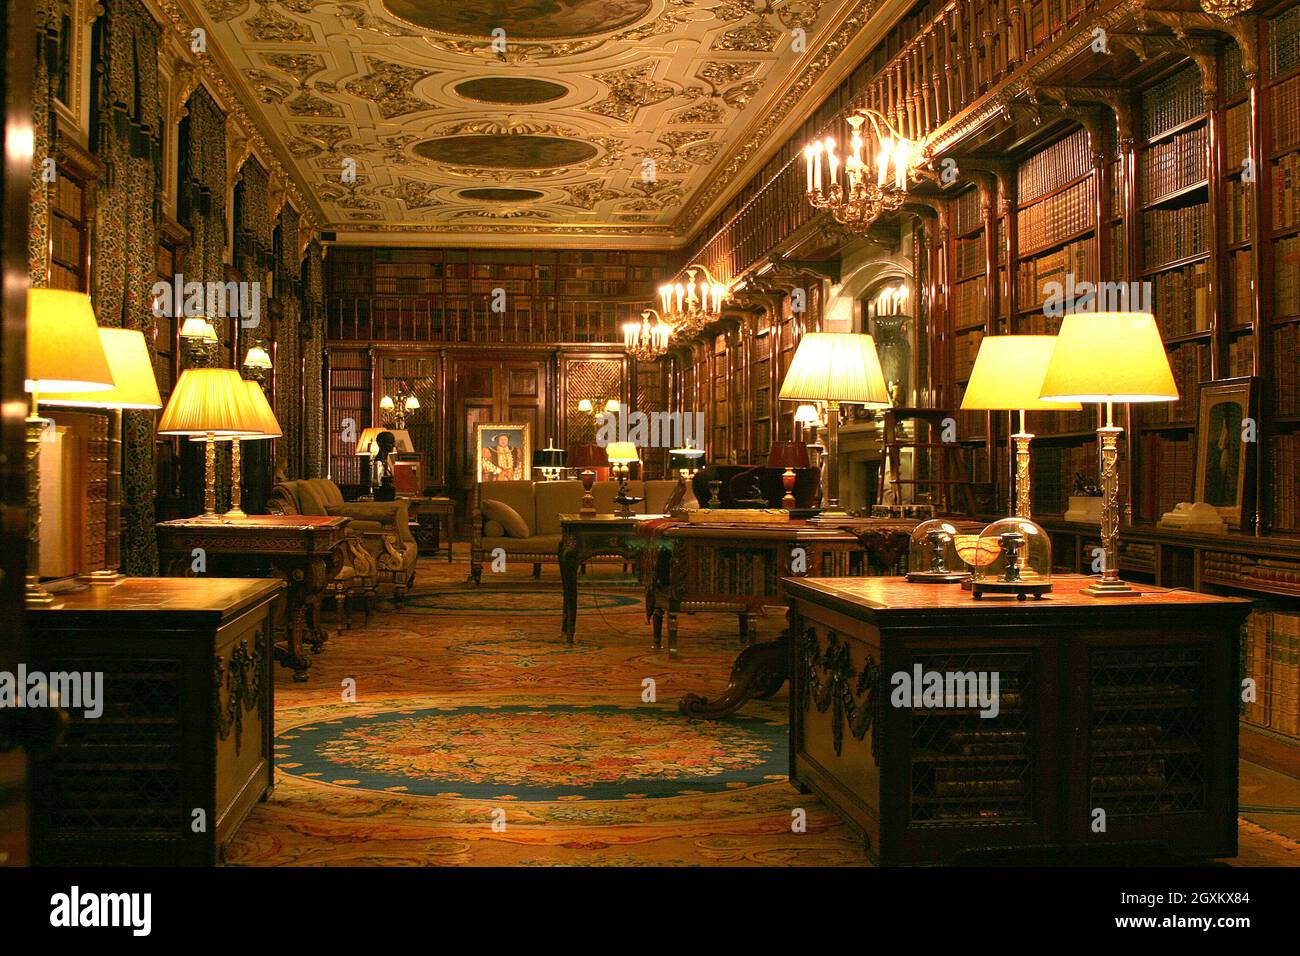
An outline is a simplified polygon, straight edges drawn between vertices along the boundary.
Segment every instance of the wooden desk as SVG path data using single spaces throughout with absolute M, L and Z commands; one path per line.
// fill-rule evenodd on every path
M 670 658 L 676 655 L 678 612 L 733 611 L 739 614 L 741 642 L 750 640 L 750 617 L 764 608 L 787 605 L 782 579 L 788 576 L 836 577 L 897 572 L 905 567 L 908 540 L 917 522 L 886 519 L 844 519 L 831 522 L 816 521 L 766 525 L 684 525 L 666 530 L 659 536 L 660 554 L 649 599 L 652 604 L 655 648 L 659 648 L 661 621 L 667 615 Z M 753 697 L 767 698 L 777 693 L 788 677 L 788 653 L 785 633 L 776 640 L 749 646 L 735 659 L 726 689 L 714 700 L 688 693 L 679 703 L 680 712 L 694 717 L 721 718 L 732 714 Z
M 1205 858 L 1236 855 L 1238 650 L 1239 628 L 1251 605 L 1241 600 L 1146 587 L 1137 598 L 1091 598 L 1077 593 L 1089 577 L 1053 576 L 1054 592 L 1038 602 L 986 597 L 978 603 L 956 585 L 908 584 L 903 578 L 785 579 L 791 606 L 791 781 L 818 794 L 865 838 L 867 851 L 883 863 L 952 863 L 979 856 L 1026 863 L 1044 854 L 1092 859 L 1110 852 L 1126 863 L 1139 853 Z M 999 675 L 997 716 L 982 717 L 976 708 L 892 703 L 896 675 L 912 675 L 916 667 L 929 672 Z
M 646 519 L 608 514 L 589 516 L 561 514 L 561 540 L 558 550 L 563 596 L 562 636 L 568 644 L 573 644 L 576 625 L 579 568 L 586 561 L 597 556 L 620 556 L 632 562 L 638 558 L 649 540 L 639 529 Z
M 202 517 L 162 522 L 157 525 L 161 566 L 166 575 L 187 575 L 215 573 L 233 577 L 278 577 L 286 583 L 284 612 L 281 616 L 286 644 L 274 648 L 278 661 L 293 670 L 296 681 L 306 681 L 310 660 L 303 647 L 309 643 L 313 652 L 320 652 L 328 637 L 319 620 L 320 598 L 344 564 L 345 529 L 351 519 L 346 517 L 257 515 L 236 519 Z M 201 552 L 206 566 L 202 572 L 195 571 L 195 554 Z
M 32 861 L 39 865 L 213 865 L 256 802 L 268 797 L 273 785 L 272 607 L 283 586 L 280 581 L 240 579 L 126 578 L 114 584 L 60 594 L 61 608 L 28 610 L 31 673 L 102 672 L 102 715 L 87 718 L 84 708 L 69 708 L 66 737 L 49 760 L 32 762 Z M 196 828 L 196 811 L 202 811 L 204 827 Z

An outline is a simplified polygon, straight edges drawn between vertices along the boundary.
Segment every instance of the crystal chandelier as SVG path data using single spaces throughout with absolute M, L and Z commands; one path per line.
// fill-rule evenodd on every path
M 679 334 L 695 334 L 720 317 L 722 305 L 726 302 L 730 294 L 727 286 L 716 279 L 704 265 L 693 264 L 685 268 L 686 281 L 661 285 L 659 289 L 663 316 L 675 323 L 675 331 Z
M 1201 0 L 1201 7 L 1206 13 L 1217 16 L 1226 21 L 1237 15 L 1249 11 L 1253 4 L 1253 0 Z
M 842 159 L 836 154 L 836 141 L 829 136 L 805 146 L 807 197 L 815 209 L 830 211 L 837 223 L 864 233 L 883 213 L 900 210 L 906 199 L 906 190 L 911 179 L 918 174 L 913 165 L 920 157 L 920 148 L 896 130 L 880 112 L 865 108 L 846 117 L 851 130 L 849 154 Z M 870 123 L 870 145 L 863 138 L 864 125 Z
M 655 309 L 646 309 L 641 314 L 640 320 L 630 320 L 622 325 L 625 348 L 639 361 L 652 361 L 661 357 L 666 353 L 674 328 L 662 319 Z

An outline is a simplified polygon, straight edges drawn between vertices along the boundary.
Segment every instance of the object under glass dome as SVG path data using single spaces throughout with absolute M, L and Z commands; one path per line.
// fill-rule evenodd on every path
M 1052 555 L 1050 537 L 1040 526 L 1029 519 L 1013 517 L 999 520 L 989 525 L 977 536 L 958 536 L 956 543 L 959 556 L 972 568 L 971 590 L 974 598 L 979 599 L 985 594 L 1013 594 L 1021 601 L 1031 594 L 1038 598 L 1052 590 L 1051 579 Z
M 921 522 L 914 530 L 910 538 L 907 581 L 917 583 L 958 583 L 970 579 L 970 574 L 958 554 L 956 543 L 958 532 L 954 525 L 942 518 Z

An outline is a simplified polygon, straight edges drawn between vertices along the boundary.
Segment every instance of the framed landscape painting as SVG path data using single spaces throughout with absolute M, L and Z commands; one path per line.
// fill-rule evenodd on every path
M 475 425 L 475 475 L 478 482 L 525 480 L 531 476 L 531 446 L 529 425 L 520 423 L 480 423 Z

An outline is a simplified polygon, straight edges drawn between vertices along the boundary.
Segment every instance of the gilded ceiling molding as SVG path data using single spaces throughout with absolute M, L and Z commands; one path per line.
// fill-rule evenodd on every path
M 270 170 L 282 173 L 288 182 L 287 189 L 297 209 L 314 211 L 306 214 L 312 230 L 320 229 L 319 207 L 315 202 L 306 198 L 279 161 L 262 133 L 249 117 L 227 79 L 209 54 L 194 62 L 199 77 L 209 88 L 229 117 L 236 117 L 251 143 Z M 194 21 L 179 5 L 178 0 L 152 0 L 171 26 L 176 38 L 189 50 Z
M 250 39 L 265 42 L 294 43 L 310 43 L 314 41 L 312 31 L 304 24 L 277 12 L 267 5 L 267 0 L 259 0 L 259 11 L 251 18 L 241 24 L 243 31 Z
M 774 106 L 740 147 L 733 148 L 731 154 L 706 184 L 696 191 L 693 201 L 673 224 L 684 232 L 697 226 L 705 211 L 730 185 L 739 172 L 757 154 L 770 148 L 774 130 L 797 108 L 808 108 L 812 105 L 806 102 L 808 92 L 870 20 L 884 0 L 862 0 L 818 50 L 800 69 L 795 79 L 782 94 Z
M 369 72 L 359 78 L 348 81 L 343 88 L 350 94 L 374 103 L 383 118 L 390 119 L 412 113 L 436 109 L 436 105 L 415 95 L 412 88 L 423 79 L 438 75 L 439 71 L 420 69 L 371 57 L 365 57 Z

